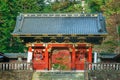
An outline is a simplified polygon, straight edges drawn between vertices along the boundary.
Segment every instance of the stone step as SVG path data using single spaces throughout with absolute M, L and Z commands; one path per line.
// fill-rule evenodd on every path
M 31 80 L 84 80 L 84 72 L 34 72 L 33 77 L 33 79 Z

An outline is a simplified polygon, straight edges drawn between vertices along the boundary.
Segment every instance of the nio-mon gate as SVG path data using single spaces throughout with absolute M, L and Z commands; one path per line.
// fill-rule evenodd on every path
M 36 70 L 54 70 L 52 69 L 57 70 L 82 70 L 84 69 L 84 65 L 85 61 L 88 62 L 92 62 L 92 46 L 89 44 L 84 43 L 72 44 L 68 43 L 70 44 L 63 43 L 59 44 L 60 43 L 50 43 L 48 44 L 34 44 L 34 46 L 29 47 L 29 50 L 32 49 L 32 56 L 33 68 Z

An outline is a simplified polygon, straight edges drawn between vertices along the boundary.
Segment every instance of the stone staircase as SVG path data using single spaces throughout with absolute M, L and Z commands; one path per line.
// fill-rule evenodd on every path
M 84 80 L 84 72 L 82 71 L 77 72 L 79 71 L 76 72 L 74 71 L 63 71 L 65 72 L 61 71 L 55 71 L 53 72 L 49 71 L 51 72 L 47 71 L 45 72 L 39 71 L 35 71 L 33 75 L 32 80 Z

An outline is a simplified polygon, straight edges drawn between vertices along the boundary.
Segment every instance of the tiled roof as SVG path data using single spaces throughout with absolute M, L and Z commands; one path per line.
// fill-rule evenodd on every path
M 105 26 L 105 21 L 104 17 L 100 14 L 20 14 L 17 18 L 16 26 L 12 34 L 13 35 L 41 35 L 45 34 L 54 35 L 60 35 L 58 34 L 65 35 L 75 34 L 80 35 L 89 35 L 87 34 L 94 35 L 102 35 L 107 34 L 107 32 Z
M 9 58 L 18 58 L 19 56 L 23 58 L 27 58 L 27 53 L 5 53 L 3 54 Z
M 110 53 L 100 53 L 99 56 L 101 58 L 111 59 L 115 58 L 118 54 Z
M 0 58 L 3 58 L 8 56 L 4 55 L 4 53 L 0 52 Z

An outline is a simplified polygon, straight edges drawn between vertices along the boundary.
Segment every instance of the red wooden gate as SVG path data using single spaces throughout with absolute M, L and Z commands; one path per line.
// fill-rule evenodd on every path
M 79 70 L 84 70 L 84 65 L 85 61 L 88 62 L 92 62 L 92 49 L 91 45 L 89 45 L 85 43 L 72 44 L 68 43 L 50 43 L 46 44 L 34 44 L 34 46 L 32 46 L 33 52 L 33 59 L 32 57 L 33 66 L 34 70 L 53 70 L 51 69 L 58 70 L 74 70 L 72 69 Z

